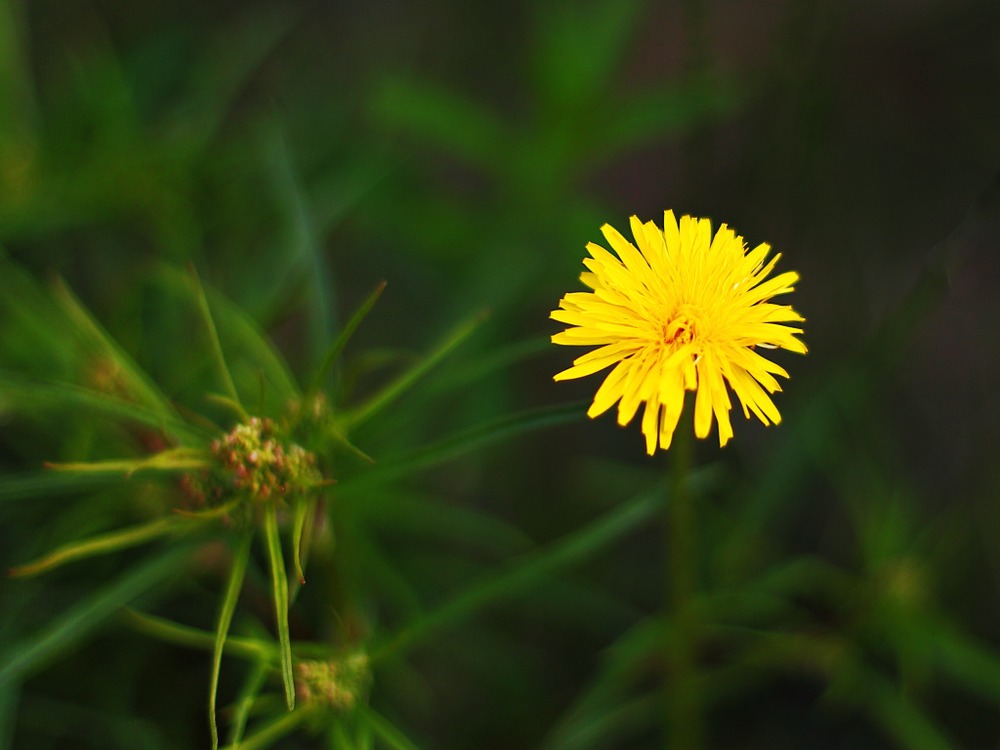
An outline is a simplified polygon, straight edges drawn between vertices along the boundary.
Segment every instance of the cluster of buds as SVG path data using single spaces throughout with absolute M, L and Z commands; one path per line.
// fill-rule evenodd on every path
M 341 658 L 324 661 L 312 660 L 299 661 L 296 665 L 296 695 L 304 704 L 323 705 L 335 710 L 346 710 L 354 707 L 367 689 L 371 681 L 369 661 L 366 654 L 359 652 Z
M 203 475 L 185 475 L 181 480 L 182 491 L 197 506 L 217 506 L 237 494 L 258 501 L 276 500 L 307 491 L 323 483 L 316 465 L 315 455 L 296 444 L 281 439 L 273 421 L 267 418 L 251 417 L 247 422 L 239 424 L 211 444 L 211 451 L 220 463 L 219 467 Z
M 281 497 L 314 486 L 322 481 L 315 464 L 315 456 L 295 443 L 284 444 L 277 438 L 274 421 L 265 418 L 251 417 L 246 423 L 238 425 L 220 439 L 213 441 L 211 449 L 232 477 L 233 485 L 237 491 L 246 493 L 255 499 L 264 501 L 276 496 Z

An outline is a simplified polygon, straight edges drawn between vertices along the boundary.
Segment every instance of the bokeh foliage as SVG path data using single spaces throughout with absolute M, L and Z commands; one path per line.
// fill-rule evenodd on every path
M 345 442 L 316 444 L 332 485 L 288 620 L 297 660 L 366 653 L 373 676 L 356 708 L 325 713 L 285 712 L 267 550 L 253 546 L 219 678 L 223 730 L 242 722 L 261 747 L 439 748 L 822 747 L 940 748 L 996 745 L 1000 698 L 997 471 L 996 239 L 1000 234 L 997 36 L 1000 12 L 986 0 L 854 7 L 835 2 L 619 2 L 476 4 L 117 4 L 0 1 L 0 558 L 7 569 L 66 544 L 170 516 L 177 503 L 176 473 L 52 472 L 44 463 L 142 458 L 160 450 L 163 433 L 198 438 L 232 423 L 211 337 L 186 265 L 197 269 L 234 387 L 248 411 L 287 419 L 335 340 L 382 278 L 389 284 L 320 384 Z M 584 246 L 603 222 L 655 217 L 666 207 L 731 223 L 751 242 L 769 241 L 802 276 L 795 304 L 805 315 L 809 358 L 781 360 L 793 375 L 779 404 L 785 421 L 769 431 L 739 423 L 732 447 L 696 444 L 680 479 L 666 456 L 647 461 L 637 432 L 581 418 L 591 383 L 551 384 L 567 355 L 548 348 L 548 312 L 575 281 Z M 207 701 L 213 637 L 235 543 L 223 525 L 72 562 L 38 577 L 0 580 L 0 747 L 208 747 Z M 681 604 L 666 593 L 678 562 L 669 512 L 681 492 L 693 509 L 683 554 L 691 591 Z

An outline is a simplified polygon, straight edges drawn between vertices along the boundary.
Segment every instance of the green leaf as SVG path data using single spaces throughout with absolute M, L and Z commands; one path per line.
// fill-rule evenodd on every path
M 506 140 L 502 121 L 492 112 L 465 96 L 435 84 L 391 77 L 377 87 L 371 105 L 375 117 L 388 127 L 403 130 L 477 166 L 488 168 L 496 162 L 498 154 L 504 152 L 503 144 Z
M 744 99 L 730 81 L 705 78 L 698 78 L 681 84 L 660 84 L 650 91 L 636 95 L 629 100 L 618 103 L 616 117 L 607 124 L 606 130 L 598 131 L 595 151 L 603 161 L 611 161 L 624 152 L 636 149 L 679 133 L 689 132 L 700 125 L 719 120 L 737 110 Z
M 861 668 L 851 683 L 855 692 L 849 702 L 864 710 L 892 736 L 899 746 L 911 750 L 951 750 L 956 747 L 921 708 L 898 688 L 873 669 Z
M 289 734 L 313 714 L 305 708 L 286 713 L 271 721 L 258 731 L 236 744 L 228 745 L 224 750 L 257 750 L 268 747 L 279 739 Z
M 240 402 L 240 398 L 227 365 L 213 317 L 209 308 L 208 300 L 193 263 L 189 268 L 198 308 L 202 316 L 203 324 L 208 335 L 211 354 L 216 367 L 217 373 L 225 388 L 226 394 L 239 409 L 244 420 L 248 417 Z
M 418 750 L 418 746 L 406 737 L 403 733 L 375 711 L 369 707 L 364 706 L 358 708 L 358 716 L 371 727 L 375 734 L 393 750 Z
M 545 743 L 543 750 L 548 748 L 562 750 L 586 750 L 590 748 L 604 748 L 626 746 L 626 737 L 638 735 L 655 725 L 663 710 L 664 702 L 662 694 L 659 691 L 639 698 L 624 699 L 606 706 L 580 719 L 557 743 Z
M 84 639 L 127 604 L 140 595 L 160 585 L 180 571 L 187 563 L 193 546 L 189 544 L 176 544 L 167 551 L 132 569 L 112 583 L 94 592 L 88 592 L 79 603 L 59 615 L 47 626 L 42 627 L 32 635 L 10 645 L 0 659 L 0 685 L 18 682 L 39 671 L 61 653 Z
M 252 530 L 247 530 L 241 537 L 233 555 L 233 560 L 226 590 L 223 598 L 217 623 L 215 639 L 213 646 L 212 663 L 209 691 L 209 704 L 208 708 L 213 750 L 218 749 L 218 733 L 216 713 L 217 694 L 223 649 L 242 586 L 247 564 L 250 554 L 250 546 L 253 536 Z
M 218 335 L 226 344 L 226 350 L 229 354 L 230 366 L 234 366 L 244 359 L 257 373 L 262 373 L 264 380 L 273 393 L 273 403 L 283 408 L 290 401 L 298 401 L 300 396 L 298 387 L 286 363 L 254 321 L 246 312 L 211 287 L 201 284 L 200 288 L 208 301 Z M 168 290 L 193 299 L 196 293 L 189 276 L 171 266 L 164 264 L 158 268 L 158 280 Z M 196 298 L 191 300 L 200 304 Z
M 361 425 L 390 404 L 464 341 L 485 319 L 486 313 L 482 312 L 457 327 L 449 334 L 420 361 L 392 382 L 364 405 L 350 412 L 343 418 L 343 422 L 351 428 Z
M 357 492 L 377 483 L 441 464 L 469 452 L 508 438 L 531 431 L 579 420 L 584 412 L 582 403 L 532 409 L 515 414 L 494 419 L 409 453 L 394 457 L 389 457 L 377 463 L 370 471 L 342 480 L 337 486 L 339 496 Z
M 277 259 L 279 264 L 270 275 L 270 289 L 258 295 L 272 310 L 278 294 L 288 296 L 293 281 L 296 285 L 294 291 L 297 303 L 305 312 L 304 320 L 310 358 L 315 356 L 330 338 L 335 326 L 334 283 L 330 267 L 322 250 L 323 241 L 315 220 L 305 185 L 288 147 L 288 139 L 280 124 L 275 123 L 267 147 L 271 183 L 284 219 L 285 231 L 281 240 L 284 251 Z
M 142 544 L 164 535 L 190 529 L 189 525 L 174 517 L 156 519 L 147 523 L 96 536 L 83 541 L 69 543 L 34 561 L 11 568 L 8 573 L 12 577 L 22 577 L 38 575 L 72 561 L 113 552 Z
M 614 722 L 611 717 L 622 707 L 623 696 L 635 681 L 644 678 L 644 666 L 663 649 L 664 627 L 660 619 L 648 618 L 638 623 L 621 636 L 603 655 L 598 670 L 550 732 L 541 746 L 542 750 L 586 747 L 588 739 L 596 741 L 608 730 L 597 725 Z M 601 746 L 612 746 L 605 740 Z
M 555 2 L 539 4 L 537 23 L 539 37 L 534 72 L 543 101 L 550 105 L 555 104 L 574 113 L 589 114 L 589 108 L 607 104 L 602 97 L 608 88 L 628 47 L 641 5 L 634 0 L 623 2 L 573 3 Z
M 264 532 L 270 563 L 276 619 L 280 650 L 280 663 L 286 703 L 290 712 L 295 706 L 295 691 L 288 617 L 289 598 L 288 584 L 280 541 L 276 508 L 274 504 L 267 504 L 264 515 Z
M 327 351 L 320 365 L 317 369 L 302 401 L 300 410 L 310 408 L 313 401 L 321 389 L 324 381 L 349 340 L 360 324 L 377 302 L 386 286 L 386 282 L 382 281 L 353 314 Z
M 119 381 L 128 394 L 150 409 L 163 415 L 164 421 L 174 421 L 180 418 L 173 406 L 141 368 L 135 363 L 92 316 L 73 294 L 69 288 L 62 280 L 58 280 L 54 290 L 56 299 L 79 333 L 85 345 L 90 347 L 95 360 L 106 359 L 117 371 Z
M 942 621 L 925 621 L 917 626 L 923 630 L 920 639 L 939 670 L 961 686 L 995 705 L 1000 705 L 1000 657 L 995 650 Z
M 173 622 L 164 618 L 151 615 L 126 607 L 122 617 L 129 626 L 146 635 L 168 642 L 209 651 L 214 649 L 216 634 L 211 632 Z M 271 642 L 253 638 L 230 636 L 225 639 L 223 650 L 227 654 L 240 656 L 254 661 L 267 660 L 276 664 L 278 659 L 278 654 Z
M 0 475 L 0 501 L 11 501 L 40 496 L 52 496 L 72 493 L 91 489 L 104 485 L 121 484 L 121 472 L 105 473 L 63 473 L 47 470 L 40 472 L 36 472 L 13 475 Z
M 214 436 L 211 432 L 191 425 L 174 413 L 166 414 L 161 410 L 124 400 L 114 395 L 69 383 L 32 380 L 0 372 L 0 409 L 15 411 L 27 414 L 50 411 L 59 412 L 75 409 L 85 410 L 137 423 L 164 432 L 172 438 L 185 444 L 203 444 Z
M 315 516 L 316 506 L 316 497 L 300 498 L 295 499 L 293 506 L 293 519 L 292 523 L 293 533 L 293 567 L 297 585 L 301 587 L 305 582 L 304 570 L 302 565 L 303 549 L 303 538 L 308 524 L 309 533 L 305 535 L 305 544 L 308 545 L 310 540 L 312 523 Z
M 137 472 L 150 471 L 174 472 L 207 469 L 214 465 L 210 456 L 204 449 L 181 447 L 162 451 L 143 458 L 129 459 L 114 459 L 82 462 L 48 463 L 46 467 L 56 472 L 67 473 L 124 474 L 127 479 Z
M 664 491 L 661 485 L 641 494 L 579 530 L 547 546 L 508 563 L 503 570 L 487 577 L 423 617 L 411 622 L 400 631 L 371 648 L 372 662 L 396 655 L 441 631 L 454 626 L 487 607 L 496 605 L 543 583 L 547 577 L 558 571 L 579 563 L 620 539 L 659 513 L 664 502 Z M 702 484 L 708 474 L 706 470 L 692 472 L 692 485 Z
M 196 61 L 190 79 L 192 83 L 191 90 L 184 93 L 184 101 L 188 102 L 173 128 L 196 141 L 194 152 L 198 153 L 209 147 L 237 98 L 272 51 L 287 35 L 299 17 L 298 13 L 286 5 L 266 5 L 248 8 L 239 14 L 235 23 L 229 24 L 215 32 L 215 37 L 200 47 L 207 52 L 205 59 Z
M 254 663 L 234 706 L 234 712 L 228 741 L 229 745 L 238 745 L 243 737 L 250 712 L 257 698 L 264 686 L 266 678 L 272 666 L 267 660 L 261 659 Z

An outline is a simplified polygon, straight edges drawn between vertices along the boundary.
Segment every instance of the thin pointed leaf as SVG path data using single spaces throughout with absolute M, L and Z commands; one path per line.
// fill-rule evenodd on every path
M 370 707 L 359 707 L 358 714 L 387 745 L 394 750 L 418 750 L 418 746 L 410 740 L 397 728 Z
M 232 357 L 237 353 L 255 368 L 258 373 L 262 373 L 276 404 L 283 408 L 287 402 L 300 400 L 299 389 L 286 363 L 253 319 L 242 309 L 217 291 L 202 284 L 202 289 L 215 313 L 214 319 L 220 336 L 226 341 L 227 349 Z M 171 266 L 164 264 L 158 268 L 158 280 L 168 290 L 186 297 L 195 295 L 189 276 Z
M 0 685 L 21 681 L 46 666 L 60 653 L 82 640 L 139 595 L 156 587 L 177 573 L 187 564 L 193 546 L 188 544 L 179 544 L 148 561 L 131 569 L 119 579 L 95 592 L 89 592 L 82 601 L 59 615 L 47 626 L 41 628 L 28 637 L 10 645 L 4 652 L 0 664 Z
M 177 623 L 129 608 L 124 608 L 123 617 L 129 626 L 149 636 L 168 642 L 188 647 L 211 651 L 215 643 L 215 633 Z M 239 656 L 257 661 L 263 659 L 276 663 L 278 655 L 271 643 L 257 639 L 232 636 L 227 636 L 224 645 L 224 653 Z
M 364 488 L 375 482 L 383 482 L 396 477 L 435 466 L 453 459 L 461 455 L 507 438 L 534 430 L 579 420 L 583 412 L 581 403 L 538 408 L 494 419 L 407 454 L 382 460 L 370 471 L 342 481 L 337 485 L 340 493 L 354 492 Z
M 47 468 L 57 472 L 92 473 L 124 473 L 127 478 L 140 471 L 163 471 L 167 472 L 186 471 L 211 468 L 212 462 L 204 450 L 194 448 L 182 447 L 162 451 L 144 458 L 134 459 L 114 459 L 85 462 L 47 463 Z
M 153 521 L 106 534 L 99 535 L 83 541 L 69 543 L 34 561 L 10 569 L 9 573 L 10 577 L 22 577 L 38 575 L 72 561 L 113 552 L 142 544 L 164 535 L 191 527 L 174 518 L 161 518 Z
M 520 594 L 542 583 L 555 572 L 581 562 L 633 530 L 657 514 L 664 502 L 664 490 L 659 486 L 637 496 L 579 530 L 545 547 L 511 562 L 501 571 L 485 578 L 421 618 L 410 623 L 371 651 L 373 662 L 399 653 L 442 630 L 456 625 L 483 609 Z M 708 474 L 706 468 L 692 473 L 692 481 L 695 486 L 703 484 Z
M 234 714 L 228 739 L 228 745 L 238 745 L 243 737 L 250 712 L 265 683 L 266 677 L 272 666 L 265 660 L 259 660 L 253 665 L 234 706 Z
M 374 396 L 370 401 L 346 416 L 345 423 L 352 428 L 361 425 L 390 404 L 437 364 L 471 334 L 486 317 L 486 313 L 480 313 L 456 328 L 447 336 L 427 355 L 419 362 Z
M 194 71 L 190 78 L 192 84 L 181 100 L 191 103 L 183 110 L 183 116 L 174 125 L 174 130 L 182 131 L 184 139 L 193 139 L 196 151 L 209 148 L 237 98 L 272 51 L 286 36 L 300 17 L 299 12 L 286 5 L 267 5 L 249 8 L 238 15 L 236 22 L 221 28 L 203 48 L 207 53 L 204 59 L 195 61 Z
M 62 280 L 57 280 L 54 292 L 58 302 L 87 342 L 96 348 L 99 353 L 112 361 L 119 369 L 122 383 L 130 394 L 138 399 L 140 403 L 164 415 L 164 419 L 177 419 L 178 415 L 169 401 L 147 375 L 125 352 L 91 315 Z
M 248 415 L 240 403 L 225 395 L 214 393 L 205 393 L 205 399 L 209 402 L 224 407 L 235 414 L 237 418 L 241 420 L 245 419 Z
M 200 511 L 193 511 L 182 508 L 174 508 L 173 513 L 180 517 L 197 521 L 206 521 L 224 517 L 245 501 L 242 497 L 238 497 L 220 506 Z
M 242 418 L 246 418 L 247 414 L 240 404 L 240 399 L 227 364 L 222 349 L 215 323 L 210 311 L 207 297 L 196 270 L 192 263 L 189 267 L 196 298 L 206 332 L 209 337 L 210 350 L 219 376 L 228 395 L 239 408 Z
M 386 286 L 386 282 L 382 281 L 353 314 L 327 351 L 320 365 L 317 369 L 302 402 L 302 409 L 309 408 L 313 400 L 320 391 L 325 379 L 355 331 L 377 302 Z
M 167 414 L 160 410 L 122 399 L 112 394 L 68 383 L 22 379 L 8 374 L 0 374 L 0 408 L 26 413 L 53 410 L 82 409 L 141 424 L 164 432 L 175 440 L 189 444 L 202 443 L 214 436 L 210 432 L 187 423 L 175 412 Z
M 312 206 L 301 176 L 288 147 L 288 139 L 281 125 L 275 122 L 269 142 L 269 158 L 271 183 L 274 187 L 278 204 L 285 220 L 286 233 L 282 240 L 284 249 L 277 268 L 270 278 L 271 301 L 279 294 L 286 294 L 292 280 L 296 281 L 298 302 L 305 310 L 309 356 L 314 357 L 331 337 L 335 326 L 334 284 L 331 271 L 322 251 L 321 235 L 316 223 Z M 256 295 L 266 298 L 265 294 Z
M 662 712 L 664 703 L 662 695 L 658 692 L 638 698 L 626 699 L 589 714 L 582 718 L 580 722 L 556 744 L 547 744 L 543 747 L 561 750 L 588 750 L 592 748 L 618 747 L 624 745 L 626 737 L 639 735 L 653 725 Z
M 213 750 L 218 749 L 218 733 L 216 711 L 217 695 L 223 649 L 242 586 L 247 564 L 250 554 L 250 544 L 252 540 L 252 530 L 248 530 L 242 536 L 234 552 L 232 566 L 219 614 L 213 648 L 209 693 L 209 704 L 208 709 Z
M 357 750 L 356 745 L 349 736 L 345 722 L 342 720 L 333 721 L 330 731 L 330 740 L 333 750 Z
M 293 731 L 310 716 L 311 712 L 305 709 L 287 712 L 266 725 L 262 729 L 243 740 L 238 744 L 230 744 L 223 750 L 257 750 L 268 747 L 281 738 L 289 734 Z
M 578 741 L 584 737 L 600 737 L 592 724 L 604 720 L 616 696 L 624 693 L 631 683 L 643 675 L 642 665 L 663 648 L 663 625 L 661 620 L 650 618 L 640 622 L 623 635 L 607 650 L 595 675 L 582 690 L 574 702 L 551 730 L 541 746 L 542 750 L 549 750 L 581 746 Z
M 45 471 L 13 475 L 0 475 L 0 501 L 13 501 L 33 497 L 62 495 L 87 490 L 110 484 L 120 484 L 121 480 L 120 473 L 63 473 L 47 470 Z
M 497 165 L 498 144 L 506 142 L 503 122 L 495 113 L 472 99 L 441 86 L 417 80 L 387 79 L 375 89 L 372 101 L 373 115 L 387 126 L 406 131 L 466 160 L 470 163 L 491 169 Z
M 328 423 L 324 428 L 323 435 L 330 440 L 333 446 L 338 446 L 343 448 L 350 454 L 364 463 L 370 464 L 374 464 L 376 460 L 349 441 L 339 430 L 334 424 Z
M 284 686 L 286 704 L 290 712 L 295 704 L 295 693 L 288 616 L 289 599 L 287 578 L 280 541 L 276 507 L 270 503 L 265 510 L 265 519 L 264 532 L 270 563 L 277 629 L 279 638 L 281 674 Z
M 312 518 L 315 510 L 315 498 L 300 498 L 294 503 L 293 514 L 293 557 L 294 571 L 297 582 L 301 587 L 305 582 L 304 572 L 302 564 L 302 550 L 303 534 L 308 520 Z
M 856 676 L 855 692 L 851 702 L 864 710 L 892 736 L 901 747 L 911 750 L 951 750 L 956 747 L 923 710 L 898 688 L 873 669 L 864 669 L 863 673 Z

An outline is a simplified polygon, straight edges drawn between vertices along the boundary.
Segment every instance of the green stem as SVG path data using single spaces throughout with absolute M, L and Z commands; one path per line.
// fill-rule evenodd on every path
M 676 750 L 695 750 L 703 745 L 702 703 L 699 687 L 697 657 L 697 624 L 693 620 L 696 591 L 696 518 L 688 481 L 691 462 L 691 435 L 684 429 L 677 431 L 671 453 L 671 498 L 667 505 L 666 531 L 669 610 L 673 619 L 672 637 L 667 640 L 665 653 L 669 679 L 666 691 L 667 746 Z

